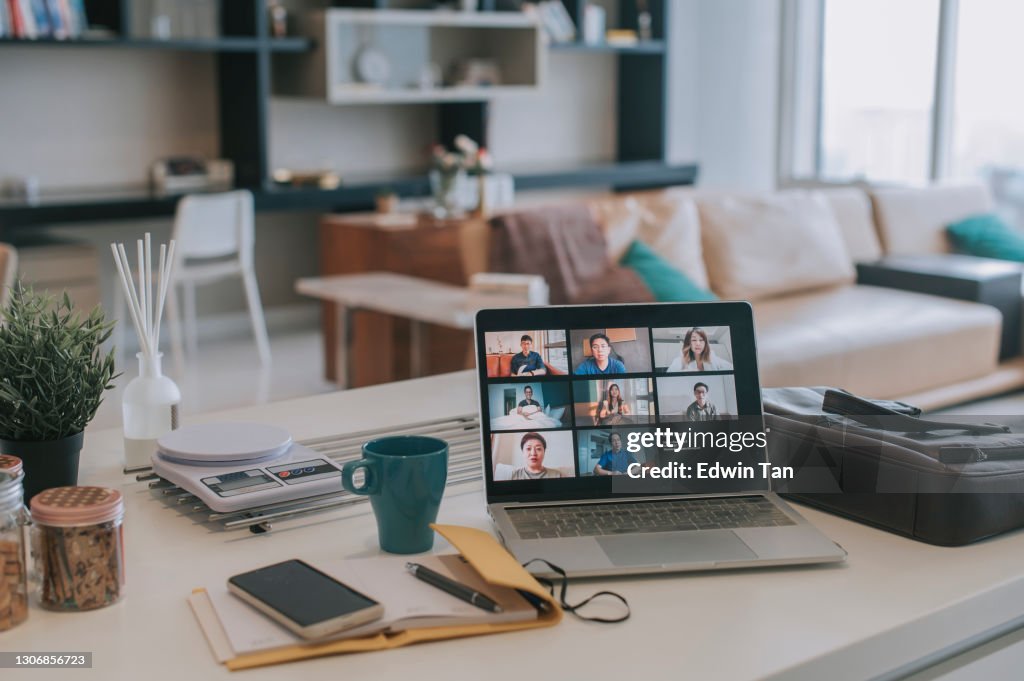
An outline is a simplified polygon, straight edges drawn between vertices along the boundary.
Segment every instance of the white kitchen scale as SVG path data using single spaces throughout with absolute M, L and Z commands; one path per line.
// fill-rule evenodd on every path
M 159 439 L 152 461 L 155 474 L 194 495 L 215 512 L 231 512 L 333 493 L 341 493 L 341 468 L 331 460 L 304 446 L 293 442 L 290 432 L 280 427 L 256 423 L 226 422 L 194 425 L 174 430 Z

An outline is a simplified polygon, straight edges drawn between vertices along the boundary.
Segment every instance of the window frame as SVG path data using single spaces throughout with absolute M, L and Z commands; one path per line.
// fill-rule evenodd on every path
M 780 59 L 777 166 L 776 179 L 778 186 L 784 187 L 832 184 L 859 184 L 872 179 L 855 177 L 827 180 L 822 175 L 823 158 L 822 137 L 822 86 L 824 55 L 824 32 L 825 0 L 783 0 L 780 33 L 781 42 Z M 957 24 L 960 0 L 940 0 L 933 88 L 933 103 L 929 147 L 929 182 L 949 177 L 952 153 L 957 34 Z

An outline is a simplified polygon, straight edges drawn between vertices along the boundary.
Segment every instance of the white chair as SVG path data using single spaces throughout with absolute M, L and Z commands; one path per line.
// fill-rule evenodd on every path
M 259 357 L 263 366 L 269 366 L 271 361 L 269 342 L 254 267 L 254 211 L 252 193 L 241 190 L 226 193 L 189 195 L 179 200 L 172 237 L 176 242 L 175 268 L 167 293 L 166 312 L 173 353 L 179 372 L 183 372 L 185 355 L 182 339 L 182 327 L 177 298 L 178 287 L 182 288 L 184 309 L 184 331 L 189 355 L 194 356 L 197 350 L 196 309 L 196 286 L 239 276 L 243 283 Z M 128 319 L 123 293 L 116 286 L 119 327 Z
M 8 244 L 0 243 L 0 310 L 2 310 L 10 294 L 11 287 L 13 287 L 16 278 L 18 261 L 17 252 L 14 248 Z

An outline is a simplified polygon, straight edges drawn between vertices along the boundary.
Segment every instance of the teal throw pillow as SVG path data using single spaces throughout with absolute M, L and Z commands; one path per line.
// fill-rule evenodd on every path
M 947 226 L 947 233 L 956 251 L 976 256 L 1024 262 L 1024 234 L 1010 226 L 997 215 L 990 213 L 972 216 Z
M 710 301 L 719 299 L 713 293 L 700 287 L 684 274 L 659 256 L 647 245 L 639 241 L 633 241 L 619 263 L 635 271 L 648 287 L 658 302 L 677 302 Z

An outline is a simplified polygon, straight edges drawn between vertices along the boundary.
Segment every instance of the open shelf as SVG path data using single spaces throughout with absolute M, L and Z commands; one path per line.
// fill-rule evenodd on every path
M 457 12 L 453 11 L 331 9 L 309 13 L 296 19 L 297 30 L 317 44 L 304 55 L 274 59 L 274 94 L 322 99 L 334 105 L 451 102 L 480 102 L 504 95 L 536 92 L 541 82 L 546 51 L 539 26 L 535 19 L 519 12 Z
M 601 44 L 589 44 L 578 42 L 551 43 L 549 47 L 552 51 L 561 52 L 604 53 L 633 54 L 648 54 L 655 55 L 664 54 L 666 50 L 665 42 L 658 40 L 652 40 L 637 43 L 632 45 L 618 45 L 605 43 Z
M 476 102 L 489 100 L 506 95 L 522 94 L 535 90 L 530 86 L 468 87 L 442 87 L 426 89 L 373 89 L 359 90 L 343 87 L 332 88 L 331 101 L 354 105 L 363 104 L 437 103 L 450 102 Z
M 111 37 L 109 38 L 88 38 L 59 40 L 50 38 L 36 39 L 22 39 L 0 38 L 0 47 L 8 46 L 60 48 L 112 48 L 180 51 L 221 52 L 255 52 L 264 47 L 275 52 L 301 53 L 311 50 L 313 45 L 311 40 L 301 37 L 292 37 L 262 40 L 255 38 L 235 37 L 158 40 L 160 39 Z

